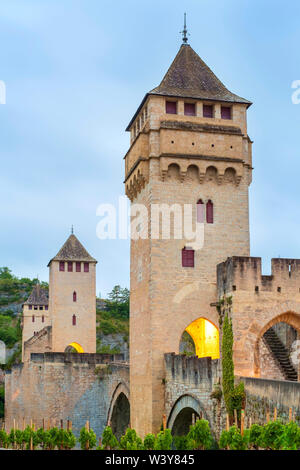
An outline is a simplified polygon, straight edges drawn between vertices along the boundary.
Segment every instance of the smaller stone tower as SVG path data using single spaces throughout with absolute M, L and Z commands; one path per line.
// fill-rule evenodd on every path
M 47 290 L 41 287 L 39 283 L 34 286 L 34 287 L 29 297 L 23 306 L 22 329 L 22 354 L 24 360 L 24 344 L 27 340 L 31 338 L 38 332 L 50 324 L 49 312 L 48 307 L 48 294 Z
M 97 261 L 92 257 L 89 254 L 73 233 L 72 233 L 56 256 L 50 260 L 48 265 L 50 269 L 49 274 L 49 309 L 51 317 L 52 333 L 52 352 L 64 352 L 69 345 L 74 348 L 79 352 L 92 353 L 96 353 L 96 265 Z

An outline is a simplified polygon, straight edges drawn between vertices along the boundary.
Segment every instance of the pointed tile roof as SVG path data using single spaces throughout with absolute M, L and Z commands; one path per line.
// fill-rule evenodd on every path
M 90 255 L 77 238 L 74 234 L 71 234 L 60 250 L 55 257 L 51 259 L 48 265 L 49 266 L 52 261 L 75 261 L 94 262 L 98 262 L 92 257 Z
M 34 286 L 32 291 L 30 295 L 26 301 L 23 303 L 26 305 L 48 305 L 48 290 L 44 288 L 41 287 L 39 283 Z
M 126 130 L 129 130 L 132 123 L 149 95 L 160 95 L 174 97 L 191 98 L 218 101 L 222 101 L 232 103 L 242 103 L 251 106 L 251 102 L 230 92 L 225 86 L 192 48 L 189 44 L 182 44 L 176 56 L 164 77 L 159 86 L 147 93 L 134 116 L 130 122 Z

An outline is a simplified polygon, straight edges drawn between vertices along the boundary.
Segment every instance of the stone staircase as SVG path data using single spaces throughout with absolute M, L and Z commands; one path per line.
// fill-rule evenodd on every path
M 297 372 L 292 363 L 290 359 L 288 351 L 272 328 L 270 328 L 263 336 L 264 340 L 272 355 L 275 361 L 279 367 L 283 374 L 286 380 L 291 381 L 297 381 L 298 377 Z

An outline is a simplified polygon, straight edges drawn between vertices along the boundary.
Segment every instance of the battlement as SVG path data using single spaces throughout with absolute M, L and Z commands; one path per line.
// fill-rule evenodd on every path
M 280 293 L 289 292 L 299 293 L 300 285 L 300 259 L 290 259 L 276 258 L 271 260 L 271 275 L 263 275 L 262 272 L 261 258 L 255 257 L 232 257 L 217 266 L 217 278 L 218 296 L 220 296 L 240 290 L 253 292 L 259 294 L 259 292 L 276 292 Z
M 213 360 L 209 357 L 203 358 L 199 358 L 195 356 L 177 355 L 174 353 L 168 353 L 164 355 L 166 372 L 166 380 L 173 381 L 192 383 L 195 385 L 205 382 L 212 382 L 218 375 L 218 366 L 219 360 Z
M 52 352 L 47 352 L 45 353 L 31 353 L 31 361 L 37 363 L 35 362 L 46 363 L 61 363 L 84 364 L 107 364 L 113 362 L 124 362 L 124 354 L 110 354 L 88 353 L 74 353 Z

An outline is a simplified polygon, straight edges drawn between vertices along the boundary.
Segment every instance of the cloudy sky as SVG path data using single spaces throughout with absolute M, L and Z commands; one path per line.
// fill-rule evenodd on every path
M 47 262 L 54 256 L 70 233 L 70 226 L 74 224 L 76 234 L 91 254 L 99 260 L 97 271 L 97 293 L 104 295 L 116 284 L 129 287 L 129 240 L 99 240 L 96 235 L 97 206 L 102 203 L 116 204 L 123 191 L 123 157 L 129 146 L 129 136 L 124 129 L 146 92 L 158 85 L 180 46 L 183 12 L 187 12 L 191 45 L 231 91 L 254 102 L 248 113 L 249 135 L 254 141 L 253 153 L 255 170 L 250 195 L 251 247 L 253 256 L 262 256 L 264 263 L 265 275 L 269 273 L 269 259 L 276 256 L 300 258 L 299 229 L 299 185 L 300 157 L 299 138 L 300 106 L 292 103 L 292 82 L 300 79 L 299 59 L 300 29 L 300 4 L 298 0 L 170 0 L 145 2 L 134 0 L 121 1 L 95 0 L 7 0 L 0 2 L 0 79 L 5 82 L 7 90 L 6 105 L 0 105 L 0 195 L 1 199 L 0 266 L 9 266 L 16 275 L 48 279 Z

